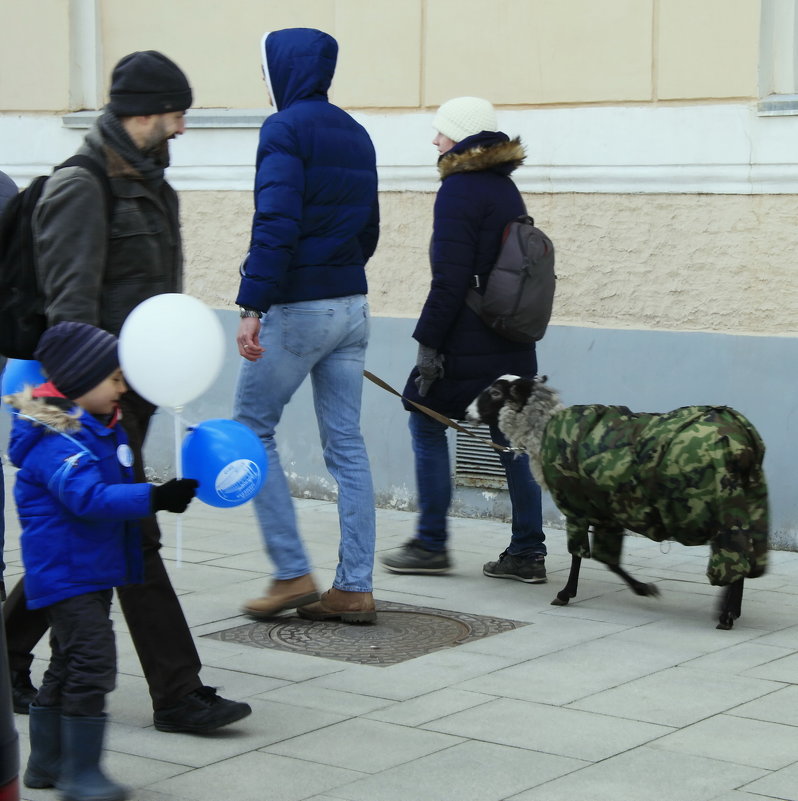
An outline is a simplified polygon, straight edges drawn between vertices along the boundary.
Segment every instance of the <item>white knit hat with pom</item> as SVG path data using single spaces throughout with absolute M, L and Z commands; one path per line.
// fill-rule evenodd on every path
M 468 137 L 483 131 L 497 132 L 498 127 L 495 109 L 489 101 L 475 97 L 465 96 L 451 99 L 440 106 L 433 121 L 433 127 L 454 142 L 459 142 Z

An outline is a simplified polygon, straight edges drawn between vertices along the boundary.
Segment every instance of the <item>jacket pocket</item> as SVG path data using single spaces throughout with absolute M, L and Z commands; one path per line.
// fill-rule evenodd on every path
M 128 237 L 144 235 L 156 235 L 161 233 L 163 227 L 159 219 L 153 215 L 147 215 L 135 208 L 128 209 L 116 209 L 111 222 L 110 239 L 123 239 Z

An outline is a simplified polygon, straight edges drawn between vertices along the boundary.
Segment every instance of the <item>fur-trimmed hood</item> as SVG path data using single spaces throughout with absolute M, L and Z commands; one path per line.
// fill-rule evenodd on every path
M 84 411 L 66 399 L 57 395 L 54 387 L 52 395 L 46 391 L 50 385 L 45 384 L 34 389 L 28 387 L 1 400 L 16 411 L 8 449 L 8 454 L 14 466 L 21 467 L 29 453 L 44 436 L 63 435 L 68 436 L 83 429 Z
M 525 156 L 525 149 L 519 136 L 511 140 L 503 134 L 492 134 L 489 139 L 482 133 L 462 141 L 449 151 L 441 156 L 438 162 L 438 169 L 442 180 L 455 173 L 484 171 L 499 168 L 501 172 L 508 175 L 523 163 Z
M 81 428 L 80 418 L 82 413 L 81 409 L 73 404 L 69 404 L 71 408 L 67 409 L 63 398 L 34 394 L 34 390 L 30 386 L 16 393 L 2 398 L 3 403 L 15 409 L 33 425 L 47 427 L 60 433 L 75 431 Z

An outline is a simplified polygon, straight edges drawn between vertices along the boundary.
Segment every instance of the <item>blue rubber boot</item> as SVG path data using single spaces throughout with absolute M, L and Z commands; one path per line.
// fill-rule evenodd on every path
M 100 767 L 107 716 L 88 717 L 63 715 L 61 719 L 62 745 L 62 755 L 61 774 L 56 786 L 60 793 L 61 801 L 125 801 L 130 794 L 127 788 L 112 781 L 103 773 Z
M 44 707 L 31 704 L 29 708 L 29 736 L 31 749 L 29 759 L 23 777 L 23 784 L 29 788 L 49 788 L 55 786 L 59 776 L 61 753 L 61 707 Z

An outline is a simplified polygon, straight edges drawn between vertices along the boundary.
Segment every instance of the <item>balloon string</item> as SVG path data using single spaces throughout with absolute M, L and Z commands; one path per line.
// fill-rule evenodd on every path
M 184 407 L 180 406 L 181 407 L 168 408 L 165 410 L 174 416 L 176 416 L 182 423 L 186 430 L 190 430 L 197 427 L 197 423 L 186 420 L 182 413 Z
M 182 454 L 181 441 L 183 424 L 181 415 L 183 406 L 177 406 L 173 408 L 174 418 L 175 461 L 176 478 L 182 478 Z M 178 515 L 176 519 L 176 535 L 175 539 L 176 557 L 176 565 L 179 569 L 182 565 L 182 515 Z

